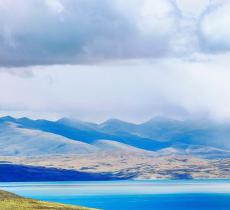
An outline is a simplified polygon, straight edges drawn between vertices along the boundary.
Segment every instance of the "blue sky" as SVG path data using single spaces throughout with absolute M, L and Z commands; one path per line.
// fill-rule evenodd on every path
M 51 118 L 66 116 L 98 121 L 113 117 L 134 121 L 142 121 L 157 115 L 163 115 L 180 117 L 208 115 L 217 119 L 230 119 L 230 97 L 228 93 L 230 89 L 229 79 L 230 23 L 230 2 L 226 0 L 115 0 L 30 0 L 6 1 L 0 0 L 0 115 L 11 114 L 18 116 L 46 117 Z

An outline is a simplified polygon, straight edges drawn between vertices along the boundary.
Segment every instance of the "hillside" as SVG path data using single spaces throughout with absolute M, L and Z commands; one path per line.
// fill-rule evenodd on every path
M 0 119 L 0 156 L 21 156 L 52 155 L 84 155 L 104 152 L 139 153 L 145 153 L 150 151 L 156 155 L 170 155 L 174 154 L 181 155 L 192 155 L 205 158 L 226 158 L 230 157 L 230 133 L 229 135 L 230 125 L 227 123 L 223 124 L 211 121 L 204 121 L 192 120 L 182 121 L 163 118 L 156 118 L 141 124 L 134 124 L 114 119 L 98 124 L 64 118 L 57 121 L 39 120 L 34 120 L 27 118 L 20 118 L 4 117 Z
M 0 154 L 7 156 L 27 156 L 32 155 L 36 156 L 36 155 L 59 154 L 86 154 L 96 152 L 97 148 L 92 145 L 79 141 L 74 140 L 55 134 L 33 129 L 23 128 L 17 124 L 13 123 L 4 123 L 0 125 Z
M 139 136 L 127 133 L 122 133 L 114 134 L 109 132 L 105 132 L 99 129 L 97 124 L 91 124 L 82 122 L 77 121 L 77 126 L 74 120 L 73 124 L 68 121 L 68 123 L 64 123 L 60 120 L 56 121 L 40 120 L 34 120 L 27 118 L 21 118 L 17 119 L 10 117 L 4 117 L 0 119 L 0 124 L 8 123 L 12 123 L 16 124 L 21 128 L 43 131 L 43 132 L 55 134 L 70 139 L 84 142 L 85 143 L 92 144 L 94 141 L 104 139 L 111 140 L 130 145 L 131 146 L 153 151 L 164 148 L 169 146 L 170 144 L 162 142 L 156 141 L 153 139 L 144 138 Z
M 73 120 L 65 118 L 57 121 L 39 120 L 34 120 L 27 118 L 19 118 L 5 117 L 0 119 L 0 181 L 51 181 L 98 180 L 131 179 L 149 179 L 162 178 L 173 179 L 177 178 L 181 179 L 194 178 L 230 178 L 229 163 L 230 157 L 229 140 L 230 138 L 229 133 L 230 127 L 228 123 L 220 123 L 209 121 L 181 121 L 162 118 L 157 118 L 142 124 L 134 124 L 114 119 L 99 124 Z
M 15 194 L 3 191 L 0 190 L 0 210 L 26 210 L 24 209 L 37 210 L 45 209 L 54 210 L 94 210 L 92 209 L 81 207 L 73 206 L 61 204 L 39 201 L 31 199 L 24 198 L 16 195 Z

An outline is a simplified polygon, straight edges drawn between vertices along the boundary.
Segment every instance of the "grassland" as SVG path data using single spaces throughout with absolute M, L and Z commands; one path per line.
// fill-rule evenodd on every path
M 21 197 L 14 194 L 3 191 L 0 191 L 0 210 L 94 210 L 88 208 L 72 206 L 68 205 L 39 201 L 31 199 Z

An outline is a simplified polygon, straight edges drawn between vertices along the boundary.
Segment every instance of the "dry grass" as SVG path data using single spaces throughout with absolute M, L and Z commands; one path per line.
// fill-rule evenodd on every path
M 29 199 L 18 196 L 14 194 L 3 191 L 0 191 L 0 210 L 94 210 L 87 208 L 74 206 L 61 204 L 55 203 L 46 202 Z

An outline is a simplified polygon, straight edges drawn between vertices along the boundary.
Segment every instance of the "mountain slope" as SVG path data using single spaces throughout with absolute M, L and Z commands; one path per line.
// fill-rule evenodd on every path
M 224 158 L 230 158 L 230 152 L 229 150 L 225 150 L 213 147 L 206 146 L 200 145 L 185 145 L 181 146 L 177 145 L 177 146 L 165 148 L 158 151 L 157 150 L 157 155 L 160 156 L 178 155 L 191 156 L 209 159 Z
M 136 135 L 135 134 L 135 130 L 138 125 L 130 123 L 115 119 L 108 120 L 103 123 L 99 124 L 84 122 L 77 120 L 68 119 L 64 118 L 64 119 L 59 120 L 55 123 L 58 123 L 58 127 L 60 124 L 65 126 L 65 129 L 70 127 L 71 129 L 75 129 L 78 133 L 80 132 L 84 133 L 89 136 L 88 137 L 82 136 L 78 137 L 83 141 L 85 141 L 92 144 L 93 140 L 107 139 L 115 141 L 135 147 L 146 150 L 154 151 L 167 147 L 171 145 L 171 143 L 165 142 L 160 142 L 154 139 L 144 137 Z M 90 142 L 86 139 L 89 138 L 92 140 Z M 58 134 L 63 135 L 65 136 L 65 133 Z M 74 136 L 69 137 L 74 139 Z M 78 129 L 82 129 L 83 130 L 78 130 Z M 54 132 L 56 131 L 51 131 Z
M 0 125 L 0 155 L 18 156 L 27 155 L 38 155 L 73 154 L 86 154 L 96 152 L 97 148 L 91 145 L 78 141 L 76 141 L 54 134 L 37 130 L 33 130 L 19 127 L 16 123 L 4 123 Z
M 117 153 L 136 154 L 147 154 L 152 155 L 156 153 L 145 150 L 141 149 L 125 144 L 116 141 L 106 140 L 98 140 L 94 142 L 93 145 L 97 147 L 102 151 L 109 153 Z
M 224 123 L 220 123 L 207 119 L 179 120 L 171 119 L 160 117 L 156 117 L 151 120 L 144 123 L 138 125 L 134 124 L 125 125 L 125 122 L 120 122 L 116 121 L 116 123 L 109 121 L 106 122 L 106 125 L 102 124 L 104 130 L 104 126 L 106 128 L 106 132 L 111 133 L 124 133 L 142 138 L 150 139 L 158 141 L 163 144 L 168 142 L 168 146 L 172 146 L 173 144 L 178 143 L 194 145 L 202 145 L 207 146 L 218 147 L 224 149 L 230 149 L 230 123 L 226 122 Z
M 110 140 L 97 140 L 89 144 L 83 142 L 70 139 L 64 137 L 59 135 L 34 129 L 22 128 L 18 124 L 14 123 L 2 123 L 0 126 L 0 156 L 30 156 L 53 155 L 75 155 L 84 154 L 84 155 L 103 152 L 110 153 L 132 153 L 147 154 L 147 151 L 133 147 L 129 145 L 114 141 Z
M 230 149 L 230 123 L 219 123 L 209 120 L 185 120 L 183 121 L 158 117 L 141 124 L 134 124 L 115 119 L 108 120 L 100 124 L 86 122 L 64 118 L 57 121 L 39 120 L 34 120 L 27 118 L 21 118 L 17 119 L 7 116 L 0 119 L 0 127 L 3 126 L 0 136 L 3 142 L 4 138 L 8 139 L 13 138 L 14 140 L 23 139 L 30 140 L 34 145 L 38 144 L 36 147 L 41 150 L 38 142 L 41 141 L 46 142 L 43 144 L 50 147 L 44 148 L 44 152 L 50 152 L 52 145 L 56 145 L 51 152 L 54 153 L 71 153 L 78 154 L 92 152 L 106 148 L 108 149 L 116 145 L 116 149 L 120 148 L 122 150 L 124 146 L 141 150 L 156 151 L 160 150 L 165 153 L 175 150 L 177 153 L 201 155 L 209 157 L 223 157 L 227 156 Z M 7 142 L 4 142 L 1 153 L 4 154 L 10 153 L 15 154 L 24 152 L 18 152 L 19 144 L 16 146 L 13 141 L 9 149 L 3 149 Z M 13 132 L 6 134 L 7 129 L 3 129 L 7 123 L 15 124 L 17 128 L 18 133 Z M 19 143 L 26 147 L 24 140 Z M 33 148 L 27 153 L 34 153 Z M 101 139 L 106 139 L 107 141 L 102 143 Z M 61 143 L 60 139 L 65 140 L 65 143 Z M 97 140 L 100 144 L 94 145 Z M 36 137 L 35 133 L 41 133 Z M 24 136 L 22 137 L 22 132 Z
M 170 146 L 170 143 L 164 143 L 156 141 L 155 140 L 141 137 L 128 133 L 124 133 L 120 132 L 115 134 L 112 131 L 111 133 L 101 130 L 99 125 L 94 124 L 96 125 L 90 129 L 87 122 L 84 126 L 82 121 L 80 124 L 82 125 L 76 125 L 76 122 L 68 121 L 63 122 L 63 120 L 55 121 L 57 122 L 45 120 L 34 120 L 27 118 L 12 119 L 8 117 L 0 120 L 0 124 L 6 122 L 12 122 L 17 123 L 20 127 L 30 129 L 38 130 L 55 134 L 71 139 L 75 140 L 79 140 L 85 143 L 92 144 L 95 140 L 106 139 L 116 141 L 122 143 L 127 144 L 134 147 L 138 147 L 138 148 L 152 151 L 164 148 Z M 81 129 L 78 128 L 81 127 Z

